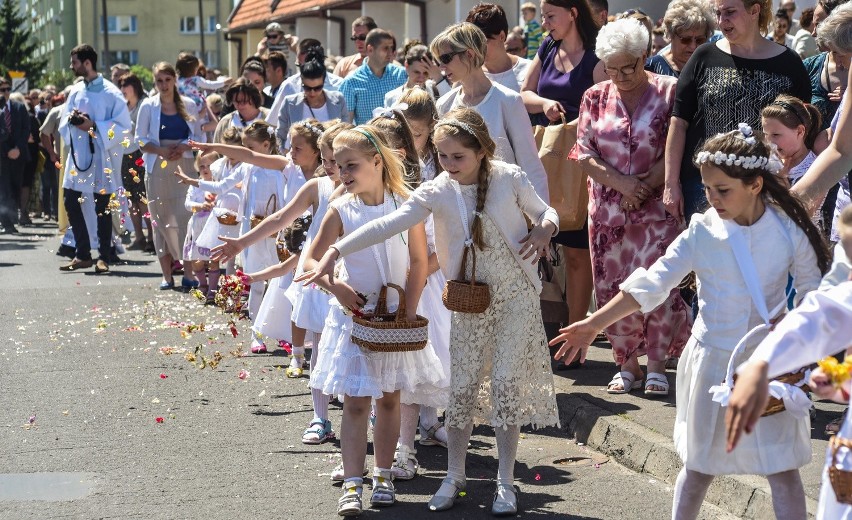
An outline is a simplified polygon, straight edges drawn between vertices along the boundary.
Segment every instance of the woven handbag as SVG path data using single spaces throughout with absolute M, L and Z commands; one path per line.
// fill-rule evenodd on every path
M 351 339 L 353 343 L 369 350 L 377 352 L 405 352 L 421 350 L 426 346 L 428 338 L 428 319 L 417 314 L 415 321 L 407 321 L 405 317 L 406 311 L 404 290 L 399 286 L 391 283 L 382 286 L 374 313 L 360 316 L 353 316 L 353 328 L 351 334 Z M 395 289 L 399 296 L 399 305 L 396 313 L 388 313 L 387 308 L 387 291 L 388 287 Z
M 476 255 L 475 246 L 464 247 L 461 271 L 463 277 L 467 266 L 468 250 L 472 250 L 472 267 L 470 280 L 448 280 L 442 294 L 442 300 L 446 308 L 452 311 L 466 313 L 482 313 L 490 306 L 490 290 L 487 284 L 475 281 L 476 267 Z
M 829 446 L 832 458 L 828 469 L 830 482 L 838 502 L 845 504 L 852 504 L 852 472 L 841 469 L 838 463 L 838 451 L 842 447 L 852 450 L 852 441 L 841 438 L 837 434 L 830 439 Z
M 287 249 L 286 244 L 283 240 L 279 238 L 275 234 L 276 238 L 276 251 L 279 262 L 284 262 L 290 258 L 292 253 Z
M 268 216 L 275 212 L 277 209 L 277 194 L 272 193 L 269 198 L 266 205 L 266 210 L 267 214 L 263 216 L 252 215 L 250 218 L 250 229 L 254 229 L 258 225 Z M 277 232 L 270 235 L 271 238 L 276 238 Z M 270 203 L 272 203 L 272 207 L 270 212 Z

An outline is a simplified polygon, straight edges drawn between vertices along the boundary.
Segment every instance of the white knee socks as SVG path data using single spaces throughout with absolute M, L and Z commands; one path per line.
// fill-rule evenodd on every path
M 414 452 L 414 441 L 417 428 L 421 405 L 411 404 L 401 404 L 400 407 L 401 416 L 400 427 L 399 444 L 405 446 Z
M 448 439 L 448 466 L 447 477 L 455 479 L 457 481 L 464 481 L 466 477 L 465 467 L 467 447 L 470 439 L 473 428 L 473 422 L 462 428 L 447 427 Z M 456 492 L 455 488 L 447 484 L 442 484 L 436 495 L 441 496 L 453 496 Z
M 328 419 L 329 402 L 329 396 L 322 393 L 319 389 L 311 388 L 311 393 L 315 419 L 319 419 L 325 421 Z M 318 355 L 318 339 L 315 337 L 311 352 L 310 368 L 313 371 L 317 365 Z
M 685 520 L 697 518 L 706 493 L 714 477 L 697 471 L 687 470 L 684 466 L 679 473 L 675 483 L 672 513 L 672 520 Z
M 519 438 L 520 426 L 509 426 L 504 429 L 499 427 L 495 429 L 499 461 L 497 482 L 499 486 L 507 487 L 511 489 L 514 483 L 514 469 L 517 453 Z
M 248 301 L 249 315 L 253 321 L 256 317 L 260 306 L 262 302 L 265 286 L 265 282 L 256 282 L 251 284 Z
M 420 423 L 425 430 L 430 428 L 439 422 L 438 416 L 436 408 L 428 406 L 420 406 Z

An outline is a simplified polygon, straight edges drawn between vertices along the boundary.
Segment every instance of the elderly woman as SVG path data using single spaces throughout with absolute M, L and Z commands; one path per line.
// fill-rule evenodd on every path
M 848 19 L 848 15 L 839 17 L 835 16 L 832 22 L 828 23 L 828 18 L 819 25 L 816 30 L 816 39 L 817 45 L 826 51 L 804 60 L 804 65 L 810 80 L 812 98 L 811 103 L 818 108 L 822 115 L 823 128 L 828 128 L 839 106 L 847 85 L 848 77 L 848 71 L 852 57 L 852 42 L 849 38 L 849 29 L 841 24 L 843 17 Z M 840 8 L 829 10 L 830 15 Z M 848 10 L 848 3 L 841 8 Z M 823 5 L 822 10 L 827 10 Z
M 605 65 L 605 71 L 611 79 L 593 86 L 585 92 L 580 107 L 577 143 L 568 158 L 580 161 L 591 180 L 589 198 L 590 239 L 595 294 L 598 306 L 603 306 L 619 292 L 619 286 L 635 269 L 652 265 L 677 236 L 680 229 L 675 219 L 667 214 L 661 200 L 661 190 L 664 178 L 663 159 L 668 123 L 673 107 L 676 82 L 673 78 L 646 72 L 642 66 L 647 56 L 648 31 L 640 21 L 627 17 L 608 24 L 599 32 L 595 52 Z M 626 393 L 641 386 L 643 378 L 646 395 L 668 395 L 669 385 L 665 372 L 667 356 L 679 356 L 688 339 L 690 326 L 687 308 L 677 290 L 673 290 L 666 302 L 649 314 L 636 313 L 605 330 L 612 347 L 615 361 L 621 368 L 606 388 L 609 393 Z M 646 378 L 639 364 L 639 356 L 648 355 Z
M 177 261 L 182 258 L 183 244 L 190 215 L 185 206 L 186 189 L 175 187 L 171 174 L 178 166 L 186 172 L 194 171 L 193 154 L 188 143 L 189 139 L 198 140 L 200 133 L 198 113 L 199 108 L 190 98 L 179 96 L 177 86 L 177 72 L 171 64 L 162 61 L 154 65 L 153 72 L 157 93 L 145 99 L 140 105 L 135 130 L 135 141 L 140 144 L 146 171 L 145 184 L 156 252 L 160 263 L 163 279 L 160 285 L 161 290 L 173 289 L 175 285 L 173 277 Z M 198 286 L 190 266 L 188 262 L 181 286 L 186 289 Z
M 262 100 L 262 93 L 248 79 L 241 77 L 232 83 L 226 91 L 226 104 L 234 107 L 234 111 L 224 116 L 220 119 L 215 131 L 213 142 L 222 143 L 222 135 L 227 128 L 234 127 L 241 130 L 256 120 L 266 120 L 269 110 L 261 106 Z
M 674 0 L 668 6 L 663 19 L 666 40 L 670 41 L 670 46 L 648 60 L 645 65 L 645 69 L 653 73 L 669 76 L 678 77 L 695 50 L 712 36 L 715 24 L 712 14 L 703 0 Z
M 707 204 L 699 172 L 692 162 L 694 153 L 700 144 L 711 136 L 736 129 L 740 122 L 760 130 L 760 112 L 780 94 L 790 94 L 808 103 L 811 99 L 810 86 L 801 60 L 794 51 L 763 38 L 773 14 L 771 10 L 772 0 L 713 0 L 713 6 L 723 38 L 711 44 L 702 46 L 696 50 L 679 76 L 672 120 L 666 146 L 666 172 L 663 198 L 667 211 L 682 221 L 705 209 Z

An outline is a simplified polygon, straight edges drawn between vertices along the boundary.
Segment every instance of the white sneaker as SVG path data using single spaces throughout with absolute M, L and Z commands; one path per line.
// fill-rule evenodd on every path
M 394 457 L 394 462 L 391 469 L 391 472 L 395 480 L 411 480 L 416 476 L 419 468 L 419 463 L 415 456 L 417 450 L 412 450 L 403 445 L 398 445 Z
M 344 475 L 344 471 L 342 463 L 341 463 L 331 471 L 331 480 L 337 482 L 342 482 L 345 480 Z M 366 477 L 369 473 L 368 469 L 365 464 L 364 472 L 363 470 L 363 476 Z

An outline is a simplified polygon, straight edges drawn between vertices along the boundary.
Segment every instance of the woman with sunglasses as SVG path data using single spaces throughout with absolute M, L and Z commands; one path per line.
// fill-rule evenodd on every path
M 680 74 L 672 119 L 666 146 L 665 185 L 663 198 L 667 211 L 681 222 L 687 222 L 693 214 L 704 211 L 708 206 L 699 170 L 693 163 L 693 156 L 699 145 L 711 136 L 737 129 L 740 122 L 757 129 L 761 128 L 760 111 L 775 100 L 779 94 L 789 94 L 809 103 L 811 98 L 811 87 L 802 61 L 796 53 L 765 38 L 773 13 L 771 0 L 713 0 L 712 6 L 723 38 L 709 45 L 703 45 L 696 50 Z
M 300 74 L 302 86 L 302 92 L 288 95 L 284 97 L 277 121 L 277 133 L 282 150 L 290 150 L 290 140 L 289 136 L 291 125 L 297 122 L 310 119 L 322 122 L 338 119 L 344 122 L 349 122 L 349 111 L 342 93 L 324 89 L 327 72 L 324 66 L 324 55 L 321 47 L 315 47 L 308 50 L 300 67 Z
M 567 122 L 577 118 L 583 93 L 595 84 L 607 80 L 603 64 L 595 54 L 595 44 L 599 26 L 586 0 L 543 0 L 541 4 L 542 26 L 550 34 L 544 40 L 529 69 L 520 92 L 527 110 L 531 114 L 535 124 L 547 125 L 561 121 L 563 116 Z M 579 231 L 561 231 L 552 241 L 564 246 L 565 257 L 566 282 L 571 288 L 567 295 L 569 325 L 585 317 L 593 291 L 592 270 L 589 249 L 588 224 Z M 566 360 L 568 365 L 560 363 L 557 368 L 580 368 L 580 361 Z
M 234 127 L 241 130 L 256 120 L 261 119 L 265 120 L 270 111 L 262 106 L 262 93 L 246 77 L 240 77 L 229 86 L 225 93 L 226 105 L 231 106 L 233 111 L 222 116 L 215 130 L 213 142 L 218 143 L 223 143 L 222 138 L 223 134 L 227 128 Z
M 702 0 L 674 0 L 668 6 L 663 19 L 666 40 L 670 42 L 669 46 L 648 60 L 645 66 L 646 70 L 658 74 L 677 78 L 689 59 L 698 47 L 709 40 L 715 27 L 715 22 L 711 13 Z
M 436 103 L 439 115 L 443 115 L 457 108 L 472 108 L 482 116 L 496 145 L 495 155 L 505 162 L 520 165 L 527 174 L 538 195 L 545 201 L 550 200 L 546 173 L 539 157 L 528 115 L 519 94 L 487 78 L 483 70 L 487 40 L 485 34 L 472 23 L 464 22 L 449 26 L 432 40 L 430 47 L 432 54 L 438 57 L 440 69 L 448 81 L 455 86 Z

